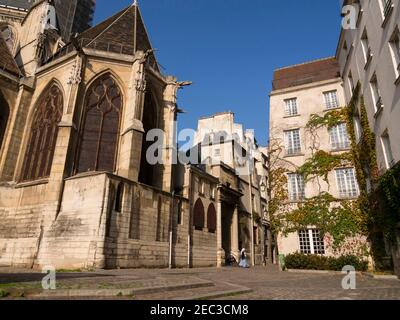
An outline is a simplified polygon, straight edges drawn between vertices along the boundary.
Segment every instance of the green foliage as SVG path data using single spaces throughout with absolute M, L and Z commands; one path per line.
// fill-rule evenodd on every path
M 334 110 L 326 113 L 321 117 L 320 115 L 316 114 L 312 114 L 306 126 L 307 129 L 314 131 L 322 127 L 326 127 L 329 129 L 345 121 L 345 114 L 341 111 L 343 110 Z
M 302 203 L 299 203 L 296 209 L 286 214 L 287 225 L 283 233 L 287 234 L 302 229 L 307 229 L 310 225 L 315 226 L 320 230 L 322 236 L 328 234 L 333 237 L 332 247 L 336 249 L 343 244 L 346 238 L 356 236 L 360 233 L 360 229 L 363 222 L 360 215 L 357 204 L 353 201 L 338 200 L 328 193 L 323 192 L 319 196 L 308 199 Z
M 299 253 L 296 253 L 285 256 L 285 264 L 288 269 L 313 270 L 341 271 L 342 271 L 344 266 L 352 266 L 358 271 L 366 271 L 368 268 L 368 262 L 360 259 L 356 256 L 352 255 L 341 256 L 337 258 L 317 255 L 307 255 Z
M 328 176 L 331 171 L 338 167 L 348 165 L 351 163 L 352 157 L 351 153 L 336 154 L 332 154 L 321 150 L 319 150 L 298 169 L 298 173 L 302 174 L 307 182 L 314 177 L 322 177 L 325 182 L 328 183 Z

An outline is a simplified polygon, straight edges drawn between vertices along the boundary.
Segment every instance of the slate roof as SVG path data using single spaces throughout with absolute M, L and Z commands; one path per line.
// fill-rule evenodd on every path
M 27 10 L 31 7 L 34 1 L 32 0 L 0 0 L 0 6 L 4 6 L 18 8 L 22 9 Z
M 93 27 L 85 31 L 78 36 L 78 41 L 82 46 L 110 52 L 134 55 L 135 31 L 135 19 L 137 19 L 136 34 L 136 50 L 146 51 L 152 49 L 152 48 L 142 17 L 138 6 L 136 11 L 135 6 L 131 5 L 113 16 Z M 150 63 L 158 70 L 154 55 L 150 56 Z
M 335 57 L 326 58 L 293 66 L 291 66 L 275 70 L 274 74 L 273 85 L 273 90 L 279 90 L 296 86 L 332 79 L 340 77 L 340 70 L 339 65 Z
M 3 37 L 0 34 L 0 58 L 1 56 L 0 63 L 0 70 L 4 70 L 16 76 L 20 76 L 22 74 L 21 73 Z

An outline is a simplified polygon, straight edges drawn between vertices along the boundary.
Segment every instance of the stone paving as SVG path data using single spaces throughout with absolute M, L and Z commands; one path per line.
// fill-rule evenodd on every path
M 85 273 L 62 273 L 57 275 L 58 281 L 66 282 L 72 286 L 76 284 L 83 288 L 90 288 L 99 283 L 101 288 L 125 288 L 140 284 L 141 287 L 164 286 L 164 290 L 156 290 L 150 293 L 145 293 L 131 297 L 125 297 L 125 299 L 148 300 L 200 299 L 243 300 L 362 300 L 400 300 L 400 281 L 396 279 L 376 279 L 363 275 L 357 275 L 357 290 L 343 290 L 341 286 L 343 275 L 339 274 L 301 273 L 280 272 L 275 266 L 245 269 L 233 268 L 176 269 L 172 270 L 162 269 L 101 270 Z M 0 269 L 0 288 L 8 283 L 29 282 L 35 282 L 43 276 L 41 273 L 24 270 Z M 197 279 L 210 281 L 215 285 L 198 287 L 168 290 L 169 287 L 180 283 L 189 284 Z M 124 297 L 110 297 L 114 299 L 120 299 Z M 95 298 L 101 299 L 103 297 L 99 296 Z

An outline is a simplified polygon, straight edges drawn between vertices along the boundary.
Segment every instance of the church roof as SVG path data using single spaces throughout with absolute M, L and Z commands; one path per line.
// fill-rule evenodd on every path
M 22 9 L 27 10 L 32 6 L 33 0 L 0 0 L 0 6 Z
M 21 73 L 7 45 L 7 44 L 2 36 L 0 34 L 0 58 L 1 56 L 0 65 L 0 70 L 4 70 L 16 76 L 20 76 L 22 74 Z
M 111 52 L 132 55 L 135 53 L 135 42 L 136 44 L 136 51 L 145 51 L 152 49 L 150 41 L 138 6 L 131 5 L 113 16 L 93 27 L 85 31 L 78 36 L 78 41 L 81 46 Z M 158 70 L 158 67 L 155 61 L 155 57 L 151 54 L 150 58 L 150 62 L 153 67 Z M 136 20 L 136 36 L 135 33 L 135 18 Z

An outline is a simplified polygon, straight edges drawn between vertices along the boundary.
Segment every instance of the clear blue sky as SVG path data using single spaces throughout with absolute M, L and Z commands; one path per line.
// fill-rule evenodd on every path
M 179 116 L 179 128 L 197 128 L 197 118 L 228 110 L 235 112 L 235 120 L 249 129 L 254 129 L 259 143 L 265 145 L 268 139 L 268 118 L 269 94 L 274 69 L 280 67 L 334 55 L 340 31 L 340 5 L 338 0 L 246 0 L 138 0 L 154 48 L 158 49 L 157 55 L 159 63 L 165 68 L 164 73 L 177 76 L 179 80 L 191 80 L 195 84 L 179 92 L 178 105 L 189 113 Z M 99 22 L 130 4 L 132 0 L 97 0 L 95 23 Z

